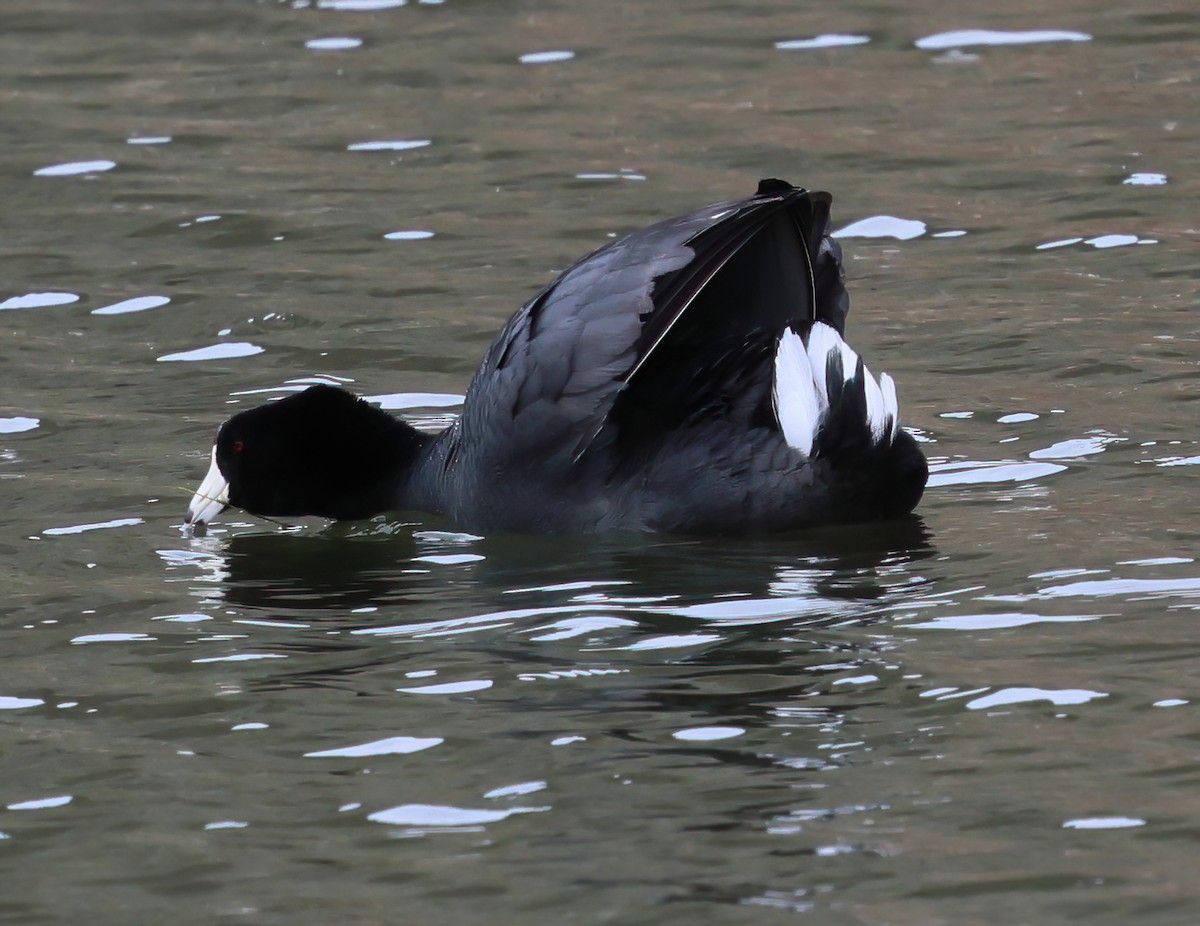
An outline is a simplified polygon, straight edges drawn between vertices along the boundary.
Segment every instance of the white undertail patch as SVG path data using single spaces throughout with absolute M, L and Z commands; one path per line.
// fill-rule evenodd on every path
M 775 375 L 773 395 L 777 418 L 788 445 L 809 456 L 819 425 L 822 406 L 816 389 L 808 356 L 801 336 L 787 328 L 780 339 L 775 359 Z M 826 398 L 823 406 L 829 405 Z
M 897 395 L 894 381 L 890 375 L 885 372 L 880 375 L 880 385 L 886 414 L 890 417 L 889 439 L 895 439 L 899 429 L 899 412 Z
M 873 439 L 878 443 L 886 438 L 890 438 L 890 427 L 887 417 L 884 395 L 881 388 L 864 364 L 863 371 L 864 390 L 866 399 L 867 420 L 870 427 Z
M 810 364 L 810 374 L 815 382 L 822 416 L 829 409 L 829 401 L 825 372 L 828 361 L 834 352 L 840 350 L 841 339 L 833 328 L 823 323 L 818 323 L 813 325 L 810 331 L 807 346 L 807 353 Z
M 827 369 L 835 356 L 841 360 L 843 381 L 854 380 L 860 358 L 830 325 L 819 321 L 811 327 L 806 344 L 799 334 L 788 328 L 780 337 L 775 359 L 774 404 L 778 420 L 787 444 L 808 456 L 830 408 L 827 386 Z M 866 422 L 876 443 L 891 443 L 899 430 L 899 412 L 894 380 L 884 372 L 877 381 L 863 365 L 863 385 L 866 402 Z

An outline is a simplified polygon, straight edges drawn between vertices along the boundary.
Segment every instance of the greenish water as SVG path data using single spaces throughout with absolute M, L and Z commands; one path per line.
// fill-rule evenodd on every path
M 1200 913 L 1194 863 L 1200 830 L 1197 445 L 1197 14 L 1188 4 L 998 3 L 965 15 L 932 3 L 804 8 L 783 2 L 627 5 L 551 3 L 307 3 L 10 0 L 0 14 L 0 706 L 0 921 L 16 923 L 770 923 L 1187 923 Z M 222 418 L 310 378 L 341 382 L 433 426 L 451 415 L 482 352 L 505 318 L 558 270 L 611 236 L 706 202 L 746 195 L 764 175 L 833 191 L 852 297 L 850 342 L 897 381 L 907 424 L 923 436 L 935 472 L 916 524 L 753 540 L 476 538 L 437 521 L 286 528 L 245 518 L 193 539 L 178 529 Z

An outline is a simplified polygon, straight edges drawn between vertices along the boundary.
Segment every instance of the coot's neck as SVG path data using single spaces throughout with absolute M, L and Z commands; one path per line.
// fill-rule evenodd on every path
M 387 435 L 388 451 L 393 461 L 390 480 L 383 486 L 385 503 L 380 511 L 403 510 L 442 513 L 441 494 L 442 478 L 449 458 L 447 438 L 451 429 L 432 434 L 419 431 L 401 419 L 393 418 L 394 426 Z
M 420 475 L 429 447 L 435 437 L 419 431 L 406 422 L 386 413 L 382 413 L 369 438 L 370 445 L 354 449 L 361 455 L 348 484 L 343 484 L 341 492 L 346 503 L 344 512 L 332 516 L 340 518 L 364 518 L 394 510 L 413 508 L 414 486 L 421 482 Z

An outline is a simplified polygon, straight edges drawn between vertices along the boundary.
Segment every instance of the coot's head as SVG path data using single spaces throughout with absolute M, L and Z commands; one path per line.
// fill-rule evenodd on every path
M 389 509 L 425 438 L 406 424 L 360 398 L 336 387 L 317 385 L 302 392 L 233 416 L 221 427 L 213 448 L 210 468 L 188 508 L 186 523 L 197 526 L 209 522 L 230 506 L 265 516 L 314 515 L 337 519 L 365 518 Z

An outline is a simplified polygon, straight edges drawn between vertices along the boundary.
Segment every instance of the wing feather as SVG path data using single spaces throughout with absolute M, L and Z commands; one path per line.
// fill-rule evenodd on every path
M 837 244 L 827 237 L 830 196 L 764 180 L 757 195 L 741 201 L 717 204 L 643 229 L 585 256 L 527 303 L 496 337 L 470 387 L 458 426 L 463 444 L 489 456 L 475 465 L 490 470 L 516 465 L 560 468 L 564 472 L 616 443 L 643 443 L 712 407 L 728 414 L 738 391 L 761 392 L 769 411 L 773 345 L 787 324 L 800 328 L 820 318 L 841 332 L 847 307 Z

